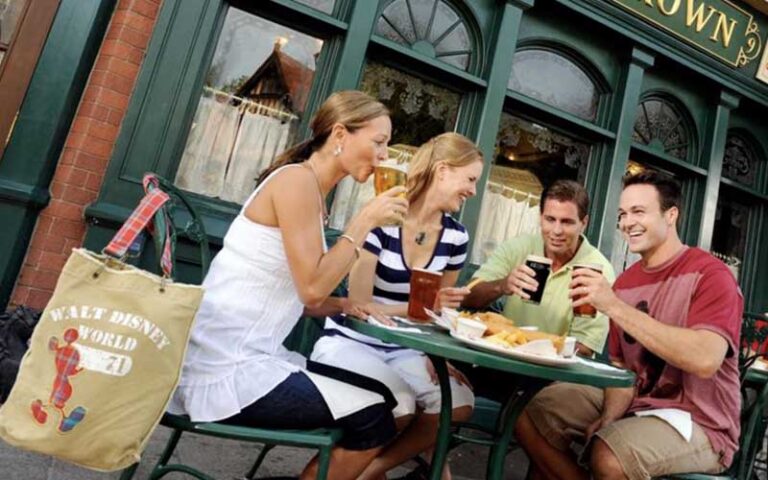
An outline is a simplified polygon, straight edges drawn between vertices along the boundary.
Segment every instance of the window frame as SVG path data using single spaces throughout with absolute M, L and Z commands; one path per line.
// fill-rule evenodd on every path
M 0 159 L 1 159 L 13 131 L 20 108 L 54 19 L 61 0 L 27 0 L 18 18 L 18 22 L 9 42 L 5 47 L 5 54 L 0 63 Z
M 687 166 L 693 167 L 692 170 L 700 173 L 705 170 L 698 167 L 700 155 L 701 155 L 699 137 L 696 123 L 690 111 L 684 103 L 676 95 L 663 89 L 654 89 L 646 91 L 641 95 L 640 100 L 637 105 L 638 111 L 645 102 L 653 101 L 657 101 L 669 107 L 672 111 L 678 115 L 679 121 L 686 129 L 689 135 L 688 139 L 689 143 L 686 157 L 682 159 L 661 151 L 655 149 L 647 144 L 643 144 L 631 139 L 632 147 L 646 152 L 662 160 L 667 163 L 675 164 L 684 168 Z M 637 124 L 637 116 L 632 128 Z
M 580 125 L 584 123 L 598 128 L 597 132 L 609 132 L 603 128 L 607 125 L 607 119 L 610 108 L 609 99 L 612 93 L 609 82 L 600 70 L 590 61 L 576 50 L 558 41 L 532 38 L 520 43 L 513 54 L 513 66 L 514 64 L 514 56 L 520 53 L 532 50 L 545 51 L 559 56 L 569 61 L 581 70 L 593 84 L 597 92 L 598 98 L 594 120 L 588 120 L 520 92 L 507 88 L 508 95 L 530 105 L 534 105 L 540 108 L 545 105 L 559 113 L 562 117 Z
M 92 223 L 101 223 L 107 226 L 118 226 L 138 199 L 143 172 L 150 170 L 170 179 L 175 177 L 187 140 L 207 72 L 211 64 L 228 9 L 237 8 L 283 26 L 323 40 L 324 44 L 317 61 L 317 67 L 297 141 L 306 138 L 309 120 L 321 99 L 327 95 L 336 72 L 328 66 L 340 53 L 345 35 L 349 27 L 347 23 L 308 6 L 287 0 L 252 2 L 245 0 L 219 0 L 199 3 L 181 0 L 164 0 L 141 72 L 108 167 L 98 200 L 85 210 L 86 219 Z M 240 206 L 233 203 L 186 191 L 196 209 L 202 214 L 213 248 L 220 246 L 231 221 L 238 213 Z M 337 0 L 336 12 L 348 11 L 349 2 Z
M 453 0 L 434 0 L 446 4 L 459 16 L 467 30 L 471 43 L 471 50 L 469 63 L 466 71 L 436 58 L 430 57 L 419 52 L 408 46 L 388 39 L 376 33 L 376 25 L 386 9 L 397 0 L 380 0 L 378 6 L 374 28 L 371 34 L 370 41 L 401 55 L 411 56 L 447 74 L 465 79 L 481 80 L 481 76 L 486 64 L 485 45 L 483 35 L 476 16 L 471 7 L 463 2 L 457 2 Z

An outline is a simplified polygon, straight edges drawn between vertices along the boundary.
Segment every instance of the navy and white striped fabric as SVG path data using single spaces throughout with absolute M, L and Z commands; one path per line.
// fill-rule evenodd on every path
M 402 244 L 400 236 L 402 230 L 397 226 L 386 226 L 376 228 L 369 233 L 363 248 L 378 256 L 378 261 L 375 272 L 373 298 L 375 302 L 386 304 L 396 304 L 407 303 L 408 298 L 411 273 L 404 260 Z M 424 269 L 437 272 L 459 270 L 463 267 L 467 254 L 468 235 L 464 226 L 447 214 L 443 214 L 442 231 L 432 257 Z

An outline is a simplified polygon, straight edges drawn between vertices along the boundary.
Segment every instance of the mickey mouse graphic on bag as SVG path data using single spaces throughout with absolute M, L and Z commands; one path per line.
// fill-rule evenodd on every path
M 81 372 L 83 368 L 79 366 L 80 362 L 80 353 L 74 345 L 80 335 L 75 328 L 68 328 L 64 333 L 63 337 L 66 344 L 60 347 L 57 337 L 51 337 L 48 344 L 48 348 L 55 353 L 56 376 L 54 380 L 49 402 L 45 404 L 39 399 L 34 400 L 31 405 L 31 413 L 35 420 L 42 425 L 47 422 L 48 415 L 47 408 L 52 408 L 62 416 L 58 428 L 60 432 L 65 433 L 70 431 L 82 421 L 86 414 L 86 409 L 81 406 L 77 406 L 67 415 L 64 409 L 67 402 L 72 395 L 74 389 L 69 379 Z

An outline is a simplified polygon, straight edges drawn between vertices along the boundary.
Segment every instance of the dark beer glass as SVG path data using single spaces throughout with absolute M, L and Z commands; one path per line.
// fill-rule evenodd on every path
M 552 261 L 548 258 L 536 255 L 528 255 L 526 258 L 525 264 L 535 272 L 535 278 L 538 283 L 538 288 L 534 291 L 524 289 L 524 291 L 530 295 L 530 299 L 526 300 L 530 303 L 540 304 L 548 277 L 551 271 Z

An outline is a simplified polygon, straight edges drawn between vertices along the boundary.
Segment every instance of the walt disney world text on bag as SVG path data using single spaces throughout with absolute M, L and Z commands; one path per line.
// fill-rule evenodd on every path
M 75 248 L 63 269 L 53 294 L 32 337 L 29 350 L 22 361 L 18 378 L 7 401 L 0 409 L 0 437 L 14 446 L 50 455 L 88 468 L 105 471 L 121 469 L 137 462 L 141 452 L 162 415 L 177 384 L 192 324 L 202 296 L 202 287 L 175 283 L 171 279 L 172 259 L 167 212 L 162 207 L 170 198 L 157 187 L 157 178 L 148 175 L 143 181 L 147 194 L 104 251 L 106 255 Z M 164 231 L 153 233 L 165 235 L 160 264 L 165 275 L 158 276 L 120 261 L 140 233 L 156 215 L 164 217 Z

